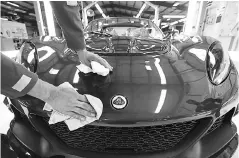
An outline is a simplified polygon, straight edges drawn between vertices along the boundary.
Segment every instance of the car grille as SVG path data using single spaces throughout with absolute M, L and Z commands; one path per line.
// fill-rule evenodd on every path
M 92 151 L 112 153 L 144 153 L 156 151 L 163 151 L 169 149 L 173 147 L 183 139 L 200 121 L 190 121 L 186 122 L 164 125 L 141 127 L 111 127 L 87 125 L 83 127 L 73 131 L 69 131 L 65 123 L 61 122 L 56 124 L 50 125 L 50 127 L 57 135 L 64 142 L 70 147 L 79 149 L 83 150 Z

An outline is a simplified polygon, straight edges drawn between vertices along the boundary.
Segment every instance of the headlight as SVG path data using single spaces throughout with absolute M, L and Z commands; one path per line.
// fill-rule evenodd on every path
M 206 63 L 208 76 L 210 80 L 213 84 L 218 85 L 222 83 L 226 78 L 228 75 L 230 67 L 230 59 L 228 53 L 225 53 L 220 43 L 221 42 L 215 41 L 210 46 L 207 53 Z

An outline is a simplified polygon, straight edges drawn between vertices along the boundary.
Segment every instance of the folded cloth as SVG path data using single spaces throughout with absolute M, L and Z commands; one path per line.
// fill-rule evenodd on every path
M 104 66 L 97 62 L 93 61 L 91 61 L 91 65 L 92 69 L 89 67 L 83 64 L 81 64 L 77 66 L 76 66 L 81 72 L 85 73 L 94 72 L 92 73 L 97 73 L 99 75 L 106 76 L 108 75 L 110 70 L 109 69 L 104 67 Z
M 94 122 L 94 121 L 99 119 L 102 113 L 103 109 L 103 105 L 100 99 L 97 98 L 93 96 L 86 94 L 85 95 L 88 101 L 94 109 L 96 112 L 96 117 L 94 118 L 86 116 L 86 119 L 83 121 L 79 120 L 63 114 L 59 112 L 52 109 L 51 105 L 50 105 L 46 103 L 43 109 L 44 110 L 48 111 L 52 111 L 48 124 L 53 124 L 64 121 L 68 127 L 70 131 L 75 130 L 88 124 Z M 70 87 L 73 88 L 71 84 L 67 82 L 64 83 L 58 86 L 64 88 L 66 88 Z

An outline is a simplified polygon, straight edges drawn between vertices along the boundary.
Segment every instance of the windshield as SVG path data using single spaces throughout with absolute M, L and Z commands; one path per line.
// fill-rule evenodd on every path
M 98 31 L 105 33 L 110 34 L 113 36 L 130 36 L 138 38 L 157 38 L 162 39 L 164 36 L 161 30 L 151 21 L 147 19 L 129 18 L 110 18 L 106 19 L 98 19 L 93 21 L 89 23 L 85 30 L 87 32 L 100 32 Z

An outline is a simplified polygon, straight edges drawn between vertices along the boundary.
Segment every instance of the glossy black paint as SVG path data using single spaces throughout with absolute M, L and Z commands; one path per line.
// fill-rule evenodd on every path
M 171 48 L 167 41 L 159 41 L 152 40 L 151 44 L 156 46 L 143 51 L 140 45 L 131 46 L 129 41 L 135 41 L 132 43 L 141 43 L 146 40 L 132 39 L 125 37 L 119 38 L 111 39 L 113 42 L 114 53 L 99 53 L 114 67 L 113 71 L 109 75 L 105 77 L 90 73 L 86 74 L 80 73 L 75 66 L 78 65 L 60 60 L 51 68 L 57 69 L 61 69 L 57 75 L 53 75 L 48 72 L 43 73 L 39 73 L 39 77 L 53 84 L 58 85 L 64 82 L 69 82 L 82 94 L 91 94 L 101 99 L 104 105 L 103 114 L 98 122 L 113 124 L 126 124 L 134 124 L 145 121 L 148 122 L 163 120 L 171 120 L 199 115 L 202 113 L 211 113 L 221 108 L 223 104 L 235 95 L 238 88 L 237 76 L 237 72 L 232 62 L 229 75 L 223 83 L 217 86 L 213 85 L 208 78 L 205 60 L 206 56 L 206 52 L 210 45 L 215 40 L 209 37 L 202 37 L 202 41 L 198 43 L 190 43 L 182 48 L 178 45 L 176 46 L 180 51 Z M 120 110 L 116 110 L 109 104 L 112 97 L 118 94 L 127 97 L 129 103 L 125 109 Z M 24 101 L 24 96 L 23 101 L 33 110 L 45 114 L 41 109 L 44 103 L 36 99 Z M 96 45 L 100 39 L 96 38 L 95 42 L 92 37 L 90 42 L 91 48 L 100 49 Z M 160 51 L 161 46 L 167 47 L 166 50 Z M 74 78 L 78 76 L 78 81 L 74 83 Z M 151 42 L 149 39 L 147 46 L 148 48 Z M 133 51 L 132 48 L 137 49 L 138 53 Z M 106 48 L 101 47 L 102 51 Z M 171 49 L 173 51 L 165 51 Z M 34 106 L 40 104 L 41 106 Z
M 125 154 L 123 155 L 113 154 L 115 155 L 110 154 L 93 152 L 84 151 L 77 149 L 72 149 L 67 146 L 50 130 L 48 125 L 42 121 L 40 117 L 33 115 L 29 115 L 29 119 L 30 121 L 38 131 L 38 132 L 33 129 L 29 124 L 21 119 L 17 119 L 11 123 L 11 132 L 16 138 L 22 142 L 24 146 L 25 146 L 36 154 L 40 156 L 64 155 L 68 158 L 89 157 L 110 157 L 108 158 L 115 157 L 126 157 L 159 158 L 171 157 L 184 158 L 186 157 L 191 158 L 203 158 L 211 156 L 219 152 L 221 148 L 226 147 L 227 143 L 236 135 L 236 129 L 235 125 L 228 122 L 223 127 L 216 130 L 212 133 L 204 137 L 198 137 L 197 141 L 193 140 L 189 137 L 186 142 L 183 143 L 178 147 L 168 152 L 164 152 L 148 153 L 137 155 L 129 155 Z M 196 144 L 188 148 L 190 145 L 196 143 Z M 29 140 L 28 136 L 35 136 L 30 138 Z M 204 128 L 200 128 L 200 132 Z M 36 143 L 31 143 L 34 141 Z
M 113 126 L 117 127 L 130 126 L 146 126 L 173 123 L 206 118 L 206 121 L 185 140 L 173 150 L 162 153 L 144 154 L 140 155 L 142 157 L 171 157 L 181 154 L 185 157 L 189 156 L 194 150 L 194 148 L 189 148 L 193 143 L 195 148 L 200 148 L 200 152 L 197 156 L 203 155 L 207 156 L 216 152 L 233 138 L 236 133 L 235 127 L 229 123 L 221 130 L 217 129 L 215 133 L 204 137 L 204 135 L 216 119 L 230 111 L 233 114 L 239 102 L 238 95 L 238 74 L 232 62 L 231 63 L 229 73 L 224 82 L 218 85 L 213 84 L 209 79 L 207 71 L 206 62 L 207 51 L 210 46 L 216 40 L 210 37 L 201 37 L 201 40 L 197 42 L 190 40 L 183 43 L 179 43 L 175 42 L 173 47 L 168 40 L 152 39 L 144 39 L 121 36 L 123 37 L 106 36 L 102 34 L 90 34 L 86 40 L 87 49 L 98 54 L 108 61 L 114 68 L 112 72 L 106 77 L 100 76 L 92 73 L 86 74 L 79 72 L 76 66 L 80 64 L 77 62 L 77 55 L 73 53 L 67 54 L 60 52 L 56 52 L 52 58 L 48 66 L 39 64 L 38 74 L 41 79 L 53 84 L 57 86 L 65 82 L 71 83 L 77 90 L 81 94 L 90 94 L 100 98 L 104 105 L 103 112 L 101 118 L 91 124 L 98 126 Z M 28 118 L 37 131 L 27 128 L 29 126 L 20 121 L 13 122 L 11 129 L 15 136 L 27 143 L 24 144 L 44 156 L 56 154 L 86 156 L 93 157 L 99 154 L 71 149 L 61 142 L 57 136 L 52 133 L 48 126 L 42 122 L 40 116 L 46 117 L 50 115 L 42 110 L 45 103 L 35 98 L 29 96 L 25 96 L 11 101 L 14 106 L 23 113 L 21 105 L 28 107 L 29 113 Z M 118 110 L 114 109 L 111 104 L 111 99 L 116 95 L 122 95 L 127 98 L 128 104 L 124 109 Z M 22 131 L 27 130 L 28 135 L 38 135 L 36 141 L 42 140 L 48 146 L 44 150 L 40 151 L 39 146 L 33 145 L 26 138 Z M 208 140 L 217 140 L 218 144 L 211 150 L 208 145 Z M 60 70 L 58 74 L 52 74 L 48 72 L 51 68 Z M 112 155 L 102 154 L 101 152 L 101 156 L 107 157 L 112 157 Z M 129 157 L 139 157 L 139 155 L 126 155 Z M 226 137 L 222 137 L 220 130 L 224 132 Z M 115 156 L 122 157 L 122 155 L 116 155 Z

